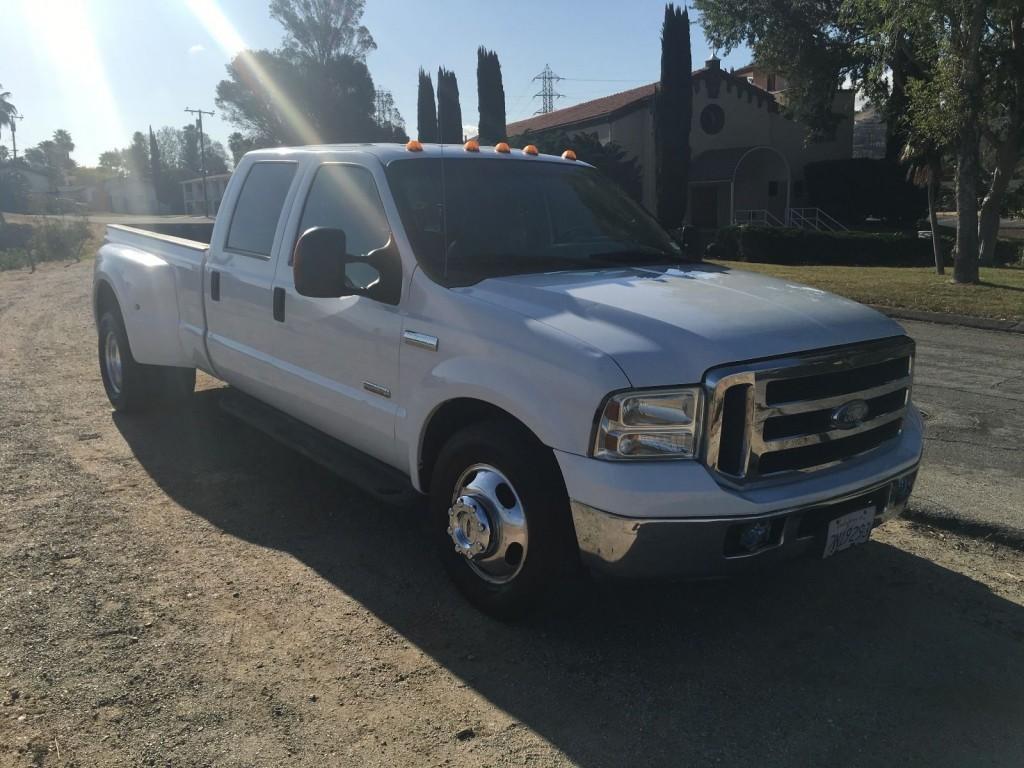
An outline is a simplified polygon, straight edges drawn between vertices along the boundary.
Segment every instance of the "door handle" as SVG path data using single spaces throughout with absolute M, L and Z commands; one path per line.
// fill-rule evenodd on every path
M 210 276 L 210 297 L 212 301 L 220 301 L 220 273 L 217 271 L 211 271 Z
M 275 287 L 273 291 L 273 317 L 275 321 L 284 322 L 285 318 L 285 299 L 286 293 L 284 287 Z

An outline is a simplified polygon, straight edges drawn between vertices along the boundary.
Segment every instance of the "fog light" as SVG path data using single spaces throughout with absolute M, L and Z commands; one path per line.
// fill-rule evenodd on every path
M 767 521 L 758 521 L 743 525 L 740 528 L 738 541 L 740 546 L 748 552 L 754 552 L 766 546 L 769 542 L 771 530 L 771 524 Z

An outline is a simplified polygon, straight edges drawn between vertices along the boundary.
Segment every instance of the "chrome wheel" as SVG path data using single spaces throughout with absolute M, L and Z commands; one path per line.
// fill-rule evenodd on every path
M 505 475 L 493 466 L 485 464 L 475 464 L 464 471 L 456 482 L 448 513 L 448 534 L 457 553 L 465 557 L 471 569 L 486 581 L 499 584 L 511 581 L 521 571 L 526 555 L 528 542 L 527 521 L 519 495 Z
M 104 363 L 108 381 L 111 389 L 117 395 L 121 394 L 123 383 L 123 370 L 120 350 L 116 334 L 112 331 L 107 333 L 104 345 Z

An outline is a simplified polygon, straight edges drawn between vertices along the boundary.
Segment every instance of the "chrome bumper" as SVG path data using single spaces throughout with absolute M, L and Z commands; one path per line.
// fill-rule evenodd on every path
M 912 490 L 917 471 L 917 466 L 887 480 L 846 495 L 811 505 L 783 509 L 754 517 L 642 519 L 618 516 L 574 500 L 570 504 L 582 562 L 590 568 L 624 578 L 718 578 L 738 575 L 805 554 L 823 551 L 829 521 L 842 514 L 874 504 L 876 526 L 903 512 Z M 759 522 L 769 525 L 768 542 L 754 551 L 747 551 L 739 544 L 739 534 L 746 525 Z

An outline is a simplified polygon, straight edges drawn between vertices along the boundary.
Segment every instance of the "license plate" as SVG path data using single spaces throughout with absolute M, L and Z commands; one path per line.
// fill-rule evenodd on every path
M 828 528 L 822 557 L 826 558 L 850 547 L 868 541 L 873 525 L 875 513 L 874 507 L 868 507 L 838 517 L 831 521 Z

